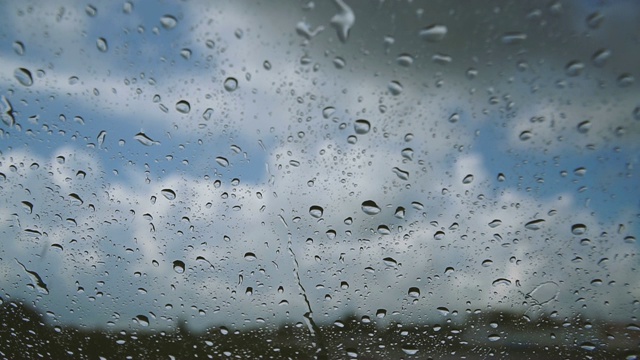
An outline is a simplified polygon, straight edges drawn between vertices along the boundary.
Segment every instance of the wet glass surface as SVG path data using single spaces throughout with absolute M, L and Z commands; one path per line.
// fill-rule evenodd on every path
M 640 281 L 638 275 L 640 95 L 638 84 L 640 5 L 633 1 L 474 2 L 460 1 L 111 1 L 8 1 L 0 2 L 0 218 L 0 354 L 4 358 L 361 358 L 365 359 L 610 358 L 636 359 L 640 353 Z

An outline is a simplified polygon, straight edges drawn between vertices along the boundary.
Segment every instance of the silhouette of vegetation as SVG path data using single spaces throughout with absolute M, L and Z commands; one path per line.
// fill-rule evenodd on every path
M 317 345 L 322 350 L 318 353 L 313 343 L 320 338 L 311 336 L 307 328 L 300 323 L 241 331 L 220 326 L 212 327 L 201 333 L 190 331 L 183 321 L 172 331 L 149 330 L 137 331 L 84 329 L 79 327 L 50 325 L 44 321 L 43 314 L 18 302 L 9 302 L 0 306 L 0 356 L 7 359 L 80 359 L 152 359 L 237 358 L 260 359 L 307 359 L 315 357 L 331 359 L 355 357 L 359 359 L 475 359 L 498 358 L 533 359 L 636 359 L 640 351 L 640 332 L 636 325 L 581 320 L 579 316 L 569 319 L 542 317 L 532 320 L 515 313 L 503 312 L 479 313 L 468 317 L 464 322 L 456 323 L 444 315 L 442 324 L 406 324 L 392 322 L 382 328 L 373 320 L 367 322 L 355 314 L 332 324 L 320 327 L 322 343 Z

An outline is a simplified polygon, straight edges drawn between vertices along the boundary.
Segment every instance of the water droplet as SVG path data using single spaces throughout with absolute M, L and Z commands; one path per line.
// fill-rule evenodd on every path
M 436 310 L 443 316 L 448 316 L 450 312 L 450 310 L 446 307 L 438 307 Z
M 403 89 L 403 87 L 401 83 L 397 81 L 390 81 L 387 87 L 390 93 L 394 96 L 396 96 L 402 93 Z
M 144 327 L 148 327 L 149 325 L 149 319 L 147 316 L 143 315 L 137 315 L 135 319 L 135 321 L 139 324 Z
M 319 206 L 315 205 L 314 205 L 310 207 L 309 212 L 310 215 L 315 218 L 319 218 L 323 216 L 323 208 Z
M 497 341 L 501 339 L 501 338 L 502 337 L 497 334 L 492 334 L 488 336 L 488 340 L 492 342 L 493 342 Z
M 175 107 L 178 112 L 185 114 L 189 113 L 191 109 L 190 104 L 190 103 L 185 100 L 181 100 L 177 102 Z
M 497 176 L 497 181 L 502 182 L 504 182 L 506 179 L 505 175 L 503 173 L 499 173 Z
M 445 54 L 437 53 L 432 56 L 432 61 L 437 64 L 442 65 L 446 65 L 452 62 L 453 60 L 454 59 L 450 56 Z
M 379 213 L 380 213 L 381 209 L 380 208 L 375 202 L 371 200 L 366 200 L 368 201 L 364 201 L 361 205 L 361 208 L 364 213 L 368 215 L 375 215 Z
M 348 357 L 351 358 L 358 358 L 358 353 L 357 349 L 351 348 L 346 348 L 345 351 Z
M 403 207 L 397 207 L 396 211 L 395 211 L 394 215 L 396 218 L 403 219 L 405 216 L 405 208 Z
M 229 77 L 225 79 L 224 84 L 224 89 L 229 92 L 232 92 L 236 90 L 238 86 L 238 81 L 233 77 Z
M 338 69 L 342 69 L 346 66 L 346 62 L 343 58 L 339 57 L 335 57 L 337 58 L 334 58 L 333 63 L 337 70 Z
M 134 139 L 138 140 L 140 143 L 146 146 L 151 146 L 157 144 L 159 144 L 160 143 L 152 139 L 145 134 L 141 132 L 134 136 Z
M 577 176 L 584 176 L 586 173 L 586 168 L 582 167 L 577 167 L 579 168 L 574 169 L 574 174 Z
M 584 342 L 580 344 L 580 348 L 584 350 L 591 351 L 595 350 L 597 347 L 596 345 L 590 342 Z
M 631 86 L 635 81 L 635 77 L 632 75 L 628 73 L 623 73 L 618 77 L 617 82 L 618 86 L 624 88 Z
M 457 113 L 453 113 L 449 118 L 448 121 L 451 123 L 455 123 L 459 121 L 460 117 L 461 116 Z
M 603 21 L 604 20 L 604 16 L 599 12 L 595 12 L 590 14 L 589 14 L 586 19 L 587 26 L 591 28 L 591 29 L 595 29 L 599 28 Z
M 437 231 L 433 236 L 435 240 L 443 240 L 445 236 L 445 233 L 442 231 Z
M 22 85 L 27 87 L 32 85 L 33 84 L 33 80 L 32 75 L 30 71 L 24 68 L 19 68 L 14 71 L 14 78 Z
M 163 28 L 167 30 L 170 30 L 176 27 L 178 22 L 176 18 L 174 16 L 170 15 L 165 15 L 160 18 L 160 22 Z
M 272 68 L 272 67 L 271 63 L 267 60 L 266 59 L 263 63 L 263 66 L 265 70 L 271 70 Z
M 24 55 L 25 51 L 25 49 L 24 44 L 20 41 L 15 41 L 13 44 L 13 48 L 16 54 L 21 56 Z
M 31 202 L 27 201 L 22 201 L 22 204 L 24 209 L 26 213 L 31 214 L 33 210 L 33 204 Z
M 401 66 L 405 67 L 409 67 L 413 64 L 414 60 L 413 56 L 407 53 L 399 55 L 396 59 L 396 63 Z
M 397 267 L 397 265 L 398 265 L 396 260 L 390 257 L 387 257 L 383 259 L 384 264 L 389 267 Z
M 365 134 L 369 132 L 371 127 L 369 121 L 363 119 L 359 119 L 354 122 L 354 129 L 356 133 L 361 135 Z
M 462 181 L 463 184 L 469 184 L 473 182 L 474 178 L 475 177 L 471 174 L 469 174 L 465 176 Z
M 446 26 L 438 24 L 434 24 L 424 28 L 419 32 L 419 36 L 424 40 L 430 42 L 438 42 L 444 39 L 446 35 L 448 30 Z
M 105 140 L 107 133 L 107 132 L 103 130 L 99 132 L 96 139 L 99 147 L 103 147 L 102 146 Z
M 511 281 L 507 279 L 503 278 L 499 278 L 495 280 L 492 283 L 493 286 L 498 286 L 500 285 L 509 286 L 511 285 Z
M 96 44 L 97 48 L 100 52 L 107 52 L 108 50 L 108 45 L 106 39 L 101 37 L 96 40 Z
M 572 234 L 577 235 L 582 235 L 586 233 L 587 229 L 586 225 L 582 224 L 574 224 L 573 226 L 572 224 L 571 230 Z
M 400 179 L 405 180 L 409 180 L 409 172 L 402 170 L 399 168 L 398 167 L 394 167 L 392 170 Z
M 322 111 L 323 116 L 326 120 L 327 119 L 332 116 L 335 112 L 335 108 L 330 106 L 329 107 L 325 107 Z
M 89 5 L 86 6 L 85 9 L 86 14 L 91 17 L 95 17 L 97 14 L 97 8 L 94 6 L 89 4 Z
M 603 67 L 611 56 L 612 54 L 611 50 L 607 49 L 601 49 L 599 50 L 598 50 L 592 55 L 591 60 L 594 65 L 598 67 Z
M 222 157 L 216 157 L 215 161 L 221 166 L 225 167 L 229 166 L 229 162 L 226 158 Z
M 247 252 L 246 254 L 245 252 L 244 259 L 247 261 L 255 261 L 257 258 L 255 254 L 251 252 Z
M 508 32 L 503 35 L 501 39 L 503 44 L 512 45 L 521 43 L 528 38 L 526 33 L 518 32 Z
M 526 294 L 526 298 L 532 298 L 536 305 L 544 305 L 556 299 L 559 293 L 560 289 L 559 285 L 552 281 L 548 281 L 537 285 L 530 293 Z
M 14 260 L 20 265 L 30 278 L 31 282 L 35 289 L 37 289 L 39 293 L 46 294 L 44 295 L 49 294 L 49 291 L 46 284 L 45 284 L 40 276 L 37 272 L 28 270 L 21 262 L 16 259 Z
M 502 221 L 498 219 L 495 219 L 489 223 L 489 227 L 494 228 L 495 228 L 501 225 L 502 223 Z
M 335 3 L 339 6 L 340 12 L 332 17 L 331 21 L 331 25 L 336 29 L 337 35 L 341 42 L 346 42 L 349 36 L 350 29 L 354 25 L 355 21 L 355 15 L 351 8 L 342 0 L 335 0 Z
M 579 61 L 572 61 L 567 64 L 565 68 L 565 72 L 567 76 L 574 77 L 580 75 L 583 71 L 585 67 L 583 63 Z
M 519 136 L 519 139 L 523 141 L 526 141 L 532 138 L 532 136 L 533 136 L 531 131 L 525 130 L 526 131 L 522 131 Z
M 326 233 L 327 238 L 330 240 L 336 239 L 335 238 L 337 234 L 335 230 L 327 230 Z
M 420 289 L 416 287 L 410 287 L 408 291 L 408 296 L 415 298 L 419 298 L 420 296 Z
M 481 265 L 484 267 L 488 267 L 492 265 L 493 263 L 493 261 L 489 259 L 486 259 L 482 261 Z
M 245 293 L 247 296 L 251 296 L 253 293 L 253 288 L 251 287 L 247 287 L 245 291 Z
M 419 351 L 420 350 L 416 347 L 411 345 L 403 345 L 401 348 L 404 353 L 408 355 L 414 355 L 418 353 Z
M 543 219 L 537 219 L 530 221 L 525 224 L 525 228 L 529 230 L 538 230 L 542 227 L 540 226 L 546 221 Z
M 165 198 L 169 200 L 173 200 L 176 198 L 176 194 L 173 190 L 169 189 L 163 189 L 162 188 L 161 193 Z
M 402 157 L 408 160 L 412 160 L 413 158 L 413 153 L 414 153 L 412 148 L 406 148 L 401 151 L 401 153 Z
M 384 318 L 385 317 L 387 313 L 386 309 L 378 309 L 376 312 L 376 317 L 380 318 Z
M 204 120 L 209 121 L 213 113 L 213 109 L 209 108 L 207 108 L 204 112 L 202 116 Z

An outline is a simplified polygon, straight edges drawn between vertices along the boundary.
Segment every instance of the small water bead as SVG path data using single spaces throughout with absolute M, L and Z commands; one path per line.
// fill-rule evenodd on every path
M 175 107 L 177 111 L 183 114 L 186 114 L 190 112 L 191 108 L 190 104 L 188 101 L 184 100 L 181 100 L 176 103 L 176 107 Z
M 225 79 L 224 84 L 224 89 L 229 92 L 232 92 L 236 90 L 238 86 L 238 80 L 233 77 L 229 77 Z

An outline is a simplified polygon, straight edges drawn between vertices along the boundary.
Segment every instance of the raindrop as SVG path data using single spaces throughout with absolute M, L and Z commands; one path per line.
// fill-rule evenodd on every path
M 446 35 L 448 30 L 446 26 L 438 24 L 434 24 L 424 28 L 419 32 L 419 36 L 424 40 L 430 42 L 438 42 L 444 39 Z
M 396 96 L 402 93 L 403 89 L 403 87 L 401 83 L 397 81 L 390 81 L 387 87 L 390 93 L 394 96 Z
M 493 263 L 493 261 L 489 259 L 486 259 L 482 261 L 481 265 L 484 267 L 488 267 L 492 265 Z
M 165 15 L 160 18 L 160 22 L 163 28 L 167 30 L 171 30 L 171 29 L 175 28 L 178 22 L 176 18 L 174 16 L 170 15 Z
M 396 218 L 403 219 L 405 216 L 405 208 L 403 207 L 398 207 L 395 212 L 394 215 Z
M 335 108 L 330 106 L 329 107 L 325 107 L 322 111 L 323 116 L 326 120 L 327 119 L 332 116 L 335 112 Z
M 314 205 L 310 207 L 309 212 L 310 215 L 315 218 L 319 218 L 323 216 L 323 208 L 319 206 L 315 205 Z
M 504 182 L 506 179 L 505 175 L 503 173 L 499 173 L 497 177 L 497 181 L 502 182 Z
M 355 24 L 355 15 L 351 8 L 342 0 L 334 0 L 340 9 L 339 13 L 334 15 L 331 20 L 331 24 L 336 30 L 338 37 L 343 43 L 347 41 L 351 27 Z
M 442 65 L 446 65 L 452 62 L 453 60 L 453 58 L 451 56 L 444 54 L 437 53 L 439 54 L 434 54 L 432 57 L 432 61 L 437 64 Z
M 386 309 L 378 309 L 376 312 L 376 317 L 380 318 L 384 318 L 385 317 L 387 313 Z
M 224 89 L 229 92 L 232 92 L 236 90 L 238 86 L 238 81 L 233 77 L 229 77 L 225 79 L 224 84 Z
M 636 106 L 638 107 L 635 107 L 632 113 L 635 120 L 636 120 L 640 121 L 640 106 Z
M 96 139 L 99 147 L 102 147 L 103 144 L 107 134 L 107 132 L 103 130 L 101 131 L 100 131 Z
M 493 286 L 497 286 L 502 285 L 507 286 L 511 285 L 511 281 L 507 279 L 503 278 L 499 278 L 495 280 L 492 283 Z
M 400 54 L 396 59 L 396 63 L 401 66 L 405 67 L 409 67 L 413 64 L 414 60 L 413 56 L 409 54 Z
M 244 259 L 247 261 L 255 261 L 257 258 L 255 254 L 251 252 L 247 252 L 246 254 L 245 252 Z
M 176 110 L 181 113 L 185 114 L 189 113 L 191 109 L 190 104 L 190 103 L 185 100 L 181 100 L 176 103 Z
M 611 50 L 607 49 L 601 49 L 599 50 L 598 50 L 592 55 L 591 60 L 594 65 L 598 67 L 603 67 L 611 56 L 612 54 Z
M 578 61 L 570 61 L 565 67 L 565 72 L 567 76 L 573 77 L 577 76 L 581 74 L 585 67 L 583 63 Z
M 489 223 L 489 227 L 494 228 L 495 228 L 501 225 L 502 223 L 502 221 L 498 219 L 495 219 Z
M 478 75 L 478 70 L 474 68 L 469 68 L 466 72 L 466 74 L 467 78 L 471 80 L 476 78 Z
M 585 175 L 587 170 L 583 167 L 579 167 L 579 168 L 574 169 L 574 174 L 577 176 L 583 176 Z
M 413 154 L 414 152 L 412 148 L 406 148 L 401 151 L 401 153 L 402 157 L 408 160 L 412 160 L 413 158 Z
M 149 325 L 149 319 L 147 316 L 141 315 L 137 315 L 135 319 L 135 321 L 139 324 L 144 327 L 148 327 Z
M 596 349 L 596 345 L 590 342 L 584 342 L 580 344 L 580 348 L 584 350 L 591 351 L 595 350 Z
M 345 351 L 348 357 L 351 358 L 358 358 L 358 353 L 357 349 L 351 348 L 346 348 Z
M 161 193 L 165 198 L 169 200 L 173 200 L 176 198 L 176 194 L 173 190 L 169 189 L 163 189 L 162 188 Z
M 30 71 L 24 68 L 19 68 L 14 71 L 14 78 L 22 85 L 27 87 L 32 85 L 33 84 L 33 80 L 32 75 Z
M 226 167 L 229 165 L 229 161 L 226 158 L 222 157 L 216 157 L 215 161 L 221 166 Z
M 28 275 L 33 285 L 38 291 L 39 292 L 43 294 L 49 294 L 49 291 L 46 284 L 43 281 L 39 274 L 34 271 L 31 271 L 26 268 L 23 264 L 16 259 L 15 260 L 23 269 Z
M 13 48 L 16 54 L 21 56 L 24 55 L 25 52 L 25 48 L 23 43 L 19 41 L 15 41 L 13 44 Z
M 31 202 L 27 201 L 22 201 L 22 204 L 24 209 L 26 213 L 31 214 L 33 210 L 33 204 Z
M 409 180 L 409 172 L 401 170 L 400 168 L 396 167 L 395 166 L 392 170 L 400 179 L 405 180 Z
M 364 201 L 361 205 L 361 208 L 364 213 L 368 215 L 375 215 L 379 213 L 380 213 L 381 209 L 380 208 L 375 202 L 371 200 L 366 200 L 368 201 Z
M 488 340 L 492 342 L 493 342 L 497 341 L 501 339 L 501 338 L 502 337 L 497 334 L 492 334 L 488 336 Z
M 390 235 L 391 233 L 391 231 L 388 226 L 384 225 L 379 225 L 377 229 L 378 233 L 382 235 Z
M 473 182 L 474 178 L 475 177 L 471 174 L 469 174 L 465 176 L 462 181 L 463 184 L 469 184 Z
M 538 230 L 542 227 L 540 226 L 546 221 L 543 219 L 537 219 L 530 221 L 525 224 L 525 228 L 529 230 Z
M 96 40 L 96 44 L 97 48 L 100 52 L 106 52 L 108 49 L 108 45 L 106 39 L 101 37 Z
M 138 140 L 140 143 L 146 146 L 151 146 L 157 144 L 159 144 L 160 143 L 156 141 L 147 136 L 145 133 L 140 132 L 134 136 L 134 139 Z
M 587 229 L 586 225 L 582 224 L 574 224 L 573 226 L 572 224 L 571 230 L 572 234 L 577 235 L 582 235 L 586 233 Z
M 434 239 L 436 240 L 440 240 L 444 239 L 445 235 L 446 234 L 442 231 L 437 231 L 434 235 Z
M 635 81 L 635 79 L 633 75 L 626 73 L 624 73 L 619 76 L 617 80 L 617 83 L 619 87 L 623 87 L 624 88 L 632 85 Z
M 341 69 L 345 67 L 346 66 L 346 62 L 343 58 L 339 57 L 335 57 L 337 58 L 334 58 L 333 63 L 336 68 L 337 69 Z
M 251 287 L 247 287 L 245 291 L 245 293 L 247 296 L 251 296 L 253 293 L 253 288 Z
M 263 63 L 263 66 L 265 70 L 271 70 L 272 66 L 270 62 L 267 60 L 266 59 Z
M 534 300 L 536 305 L 543 305 L 552 301 L 556 299 L 559 293 L 560 289 L 559 285 L 552 281 L 548 281 L 540 284 L 537 286 L 530 292 L 526 294 L 526 298 L 530 298 Z
M 419 351 L 419 349 L 417 347 L 409 345 L 403 345 L 401 348 L 404 353 L 408 355 L 414 355 L 418 353 Z
M 390 257 L 387 257 L 383 259 L 384 264 L 389 267 L 397 267 L 397 265 L 398 265 L 396 260 Z
M 368 133 L 370 130 L 371 125 L 370 125 L 369 121 L 362 119 L 360 119 L 355 121 L 354 126 L 355 133 L 361 135 Z
M 180 54 L 184 59 L 188 60 L 190 59 L 192 55 L 192 51 L 191 50 L 187 48 L 183 48 L 180 52 Z
M 335 230 L 327 230 L 326 233 L 327 238 L 330 240 L 336 239 L 335 238 L 337 234 Z
M 587 25 L 592 29 L 596 29 L 599 28 L 602 23 L 604 19 L 604 16 L 600 13 L 598 12 L 594 12 L 587 16 L 586 21 Z
M 210 120 L 211 117 L 213 113 L 213 109 L 209 108 L 207 108 L 204 112 L 202 116 L 204 120 Z
M 85 7 L 85 11 L 87 15 L 91 17 L 95 17 L 97 14 L 97 9 L 95 6 L 91 5 L 88 5 Z
M 508 32 L 503 35 L 501 39 L 503 44 L 511 45 L 520 43 L 527 39 L 527 35 L 526 33 L 518 32 Z
M 408 296 L 415 298 L 419 298 L 420 294 L 420 289 L 416 287 L 410 287 L 408 291 Z
M 532 138 L 532 132 L 527 130 L 523 131 L 522 131 L 519 136 L 519 139 L 523 141 L 526 141 Z
M 460 117 L 461 116 L 457 113 L 453 113 L 449 118 L 448 121 L 451 123 L 455 123 L 459 121 Z

